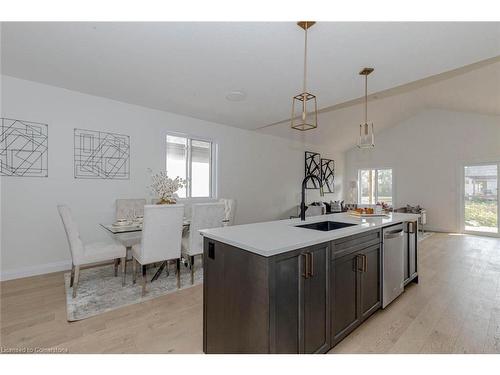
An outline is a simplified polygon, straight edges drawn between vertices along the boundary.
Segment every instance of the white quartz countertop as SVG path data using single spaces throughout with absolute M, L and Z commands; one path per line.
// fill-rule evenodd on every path
M 407 221 L 414 221 L 419 218 L 420 214 L 391 213 L 385 217 L 363 218 L 354 217 L 346 213 L 333 214 L 309 217 L 304 221 L 296 219 L 273 221 L 200 230 L 201 234 L 205 237 L 243 249 L 256 254 L 268 257 L 293 250 L 310 246 L 361 233 L 367 231 Z M 298 227 L 296 226 L 322 221 L 332 221 L 356 224 L 357 225 L 330 231 L 322 231 Z

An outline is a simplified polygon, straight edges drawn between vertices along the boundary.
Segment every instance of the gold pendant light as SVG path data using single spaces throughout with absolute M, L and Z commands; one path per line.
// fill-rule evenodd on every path
M 365 76 L 365 123 L 360 125 L 360 132 L 358 144 L 358 148 L 362 148 L 363 149 L 368 148 L 372 148 L 375 146 L 374 143 L 373 123 L 369 124 L 368 125 L 367 112 L 368 99 L 367 92 L 367 83 L 368 75 L 375 70 L 372 68 L 365 68 L 358 73 Z
M 307 92 L 306 87 L 307 59 L 307 35 L 308 29 L 314 25 L 315 21 L 301 21 L 296 24 L 305 31 L 304 73 L 303 82 L 303 92 L 293 97 L 292 105 L 291 124 L 291 128 L 301 131 L 311 130 L 317 128 L 317 103 L 316 96 Z M 296 113 L 296 110 L 300 110 L 300 113 Z

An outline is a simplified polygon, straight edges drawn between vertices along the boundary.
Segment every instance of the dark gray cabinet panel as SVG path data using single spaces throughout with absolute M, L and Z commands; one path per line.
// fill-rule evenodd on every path
M 274 265 L 274 289 L 276 292 L 274 298 L 274 345 L 274 349 L 275 353 L 299 353 L 299 312 L 301 302 L 299 298 L 302 280 L 301 274 L 300 259 L 298 255 L 294 254 L 291 256 L 282 258 L 276 261 Z
M 204 241 L 204 352 L 209 353 L 267 353 L 269 349 L 269 296 L 267 258 L 254 255 L 246 251 L 215 241 Z
M 320 353 L 329 350 L 329 341 L 330 322 L 329 313 L 330 307 L 329 303 L 328 256 L 328 246 L 324 246 L 317 248 L 312 248 L 309 252 L 310 272 L 307 278 L 303 278 L 304 287 L 303 289 L 304 311 L 304 353 Z
M 317 353 L 326 352 L 329 348 L 329 326 L 330 322 L 329 315 L 328 255 L 329 247 L 327 243 L 273 257 L 271 261 L 271 282 L 274 298 L 271 299 L 271 309 L 272 315 L 271 324 L 274 329 L 271 345 L 271 352 L 278 353 Z
M 347 241 L 343 240 L 340 246 L 332 246 L 334 250 L 340 247 L 342 256 L 338 257 L 338 252 L 334 252 L 331 262 L 331 293 L 332 297 L 331 310 L 331 336 L 332 345 L 337 344 L 372 314 L 381 307 L 381 255 L 380 231 L 366 232 L 361 238 L 348 239 L 349 247 L 343 246 Z
M 359 291 L 358 262 L 358 254 L 354 253 L 339 258 L 332 261 L 331 283 L 332 299 L 331 315 L 332 333 L 332 344 L 335 344 L 341 340 L 348 334 L 358 325 L 360 320 L 358 302 L 359 304 Z
M 362 320 L 364 320 L 381 307 L 381 245 L 375 245 L 360 252 L 361 257 L 362 267 L 363 271 L 359 273 L 360 278 L 361 316 Z
M 224 333 L 219 331 L 224 325 L 224 315 L 221 311 L 221 306 L 224 306 L 224 293 L 225 289 L 224 280 L 224 253 L 223 244 L 219 243 L 205 241 L 204 246 L 204 253 L 211 256 L 204 256 L 203 260 L 204 270 L 204 283 L 203 287 L 204 301 L 204 333 L 203 350 L 207 353 L 224 353 Z

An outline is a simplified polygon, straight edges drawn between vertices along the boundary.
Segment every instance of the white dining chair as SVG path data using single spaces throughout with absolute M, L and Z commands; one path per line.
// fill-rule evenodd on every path
M 89 268 L 89 266 L 108 261 L 115 260 L 115 276 L 117 276 L 118 261 L 121 261 L 122 275 L 122 285 L 125 286 L 126 262 L 126 247 L 117 243 L 92 243 L 85 246 L 80 237 L 78 226 L 72 217 L 70 208 L 65 205 L 58 205 L 57 207 L 65 229 L 72 259 L 72 264 L 70 284 L 72 288 L 72 297 L 76 297 L 81 268 Z
M 116 220 L 127 219 L 131 218 L 133 216 L 137 217 L 144 215 L 144 207 L 146 204 L 146 199 L 116 199 Z
M 225 216 L 225 207 L 224 203 L 217 202 L 219 203 L 208 203 L 192 204 L 192 213 L 189 231 L 187 235 L 182 238 L 182 252 L 185 259 L 189 259 L 189 264 L 191 272 L 191 284 L 194 284 L 194 273 L 195 269 L 194 260 L 195 262 L 194 256 L 203 254 L 203 239 L 198 230 L 222 227 Z
M 137 244 L 132 247 L 133 262 L 133 282 L 136 283 L 136 264 L 141 265 L 142 277 L 142 295 L 144 296 L 146 292 L 146 265 L 159 262 L 167 262 L 171 260 L 176 260 L 177 286 L 180 289 L 180 263 L 184 208 L 182 204 L 169 205 L 148 205 L 144 206 L 144 218 L 141 243 Z
M 236 205 L 236 201 L 233 199 L 220 199 L 219 202 L 224 203 L 225 207 L 225 214 L 224 225 L 227 226 L 232 226 L 234 223 L 234 218 Z

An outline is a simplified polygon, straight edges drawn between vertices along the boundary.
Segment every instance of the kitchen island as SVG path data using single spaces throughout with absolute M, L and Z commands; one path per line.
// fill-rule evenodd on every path
M 202 230 L 204 238 L 204 294 L 203 345 L 205 353 L 324 353 L 345 337 L 381 307 L 383 264 L 382 228 L 404 223 L 417 221 L 419 215 L 393 213 L 385 217 L 369 218 L 359 218 L 343 213 L 309 217 L 305 222 L 298 219 L 284 220 Z M 416 271 L 411 277 L 417 281 Z

